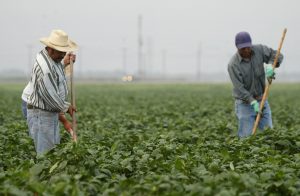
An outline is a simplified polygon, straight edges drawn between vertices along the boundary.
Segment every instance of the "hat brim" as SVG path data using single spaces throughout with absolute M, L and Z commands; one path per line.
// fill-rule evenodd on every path
M 242 43 L 235 46 L 239 49 L 240 49 L 248 47 L 252 47 L 252 43 L 250 42 L 245 42 L 247 43 Z
M 55 45 L 50 42 L 48 38 L 41 38 L 40 41 L 42 43 L 49 47 L 62 52 L 72 52 L 77 50 L 78 49 L 78 45 L 73 41 L 69 39 L 68 42 L 68 46 L 61 46 Z

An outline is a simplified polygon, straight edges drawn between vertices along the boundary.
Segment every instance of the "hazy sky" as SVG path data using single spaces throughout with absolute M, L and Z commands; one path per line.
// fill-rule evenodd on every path
M 217 72 L 227 73 L 227 64 L 230 58 L 236 51 L 234 44 L 234 35 L 240 31 L 248 31 L 252 36 L 253 43 L 261 43 L 277 49 L 284 28 L 288 29 L 285 42 L 282 51 L 286 57 L 280 71 L 285 73 L 300 72 L 300 68 L 298 60 L 299 51 L 298 46 L 300 42 L 299 14 L 300 0 L 253 0 L 249 1 L 239 0 L 105 0 L 53 0 L 49 1 L 39 0 L 0 0 L 0 22 L 1 26 L 0 47 L 0 71 L 11 69 L 22 70 L 25 74 L 29 71 L 35 54 L 44 47 L 38 40 L 49 35 L 52 29 L 60 28 L 66 31 L 72 39 L 78 43 L 81 48 L 78 52 L 77 70 L 94 71 L 123 71 L 124 61 L 127 73 L 137 73 L 138 33 L 138 14 L 142 15 L 143 21 L 143 28 L 142 26 L 144 62 L 148 73 L 158 73 L 162 71 L 165 64 L 166 73 L 173 74 L 185 73 L 192 74 L 196 72 L 197 60 L 197 53 L 200 45 L 201 71 L 206 73 Z

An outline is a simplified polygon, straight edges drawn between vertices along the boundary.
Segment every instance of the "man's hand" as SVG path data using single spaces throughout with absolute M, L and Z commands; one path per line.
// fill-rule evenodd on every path
M 75 132 L 74 132 L 72 128 L 72 124 L 66 119 L 68 118 L 66 118 L 64 113 L 60 113 L 59 115 L 59 119 L 63 125 L 65 129 L 71 136 L 74 141 L 77 142 L 77 136 Z
M 76 108 L 71 105 L 70 105 L 67 111 L 67 113 L 69 113 L 71 117 L 73 117 L 73 113 L 77 111 Z
M 275 75 L 275 73 L 272 65 L 271 64 L 267 64 L 269 65 L 266 65 L 265 72 L 267 78 L 273 78 Z
M 67 53 L 69 54 L 66 54 L 63 60 L 65 66 L 69 65 L 70 64 L 70 60 L 72 60 L 75 64 L 76 59 L 76 55 L 71 53 Z
M 259 102 L 258 104 L 257 100 L 255 100 L 251 102 L 251 105 L 256 113 L 259 113 L 260 111 L 259 106 Z

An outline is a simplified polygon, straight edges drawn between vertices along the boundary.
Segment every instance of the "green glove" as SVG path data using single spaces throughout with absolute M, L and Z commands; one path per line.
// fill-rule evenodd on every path
M 271 64 L 267 64 L 269 65 L 266 65 L 265 72 L 267 78 L 273 78 L 275 74 L 273 67 Z
M 257 114 L 258 113 L 260 112 L 259 106 L 259 102 L 258 104 L 257 100 L 255 100 L 251 102 L 251 105 Z

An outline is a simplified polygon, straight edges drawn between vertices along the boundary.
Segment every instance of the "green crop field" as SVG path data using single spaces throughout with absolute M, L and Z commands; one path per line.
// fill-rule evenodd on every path
M 21 114 L 21 93 L 24 85 L 0 85 L 0 195 L 55 195 L 198 195 L 300 195 L 300 84 L 280 84 L 274 83 L 271 88 L 269 101 L 272 109 L 274 128 L 260 132 L 254 137 L 239 140 L 236 136 L 237 122 L 234 112 L 234 103 L 231 93 L 231 85 L 221 84 L 166 84 L 162 85 L 126 84 L 76 85 L 78 128 L 79 143 L 74 144 L 61 126 L 61 144 L 43 156 L 36 157 L 33 142 L 28 136 L 27 125 Z

